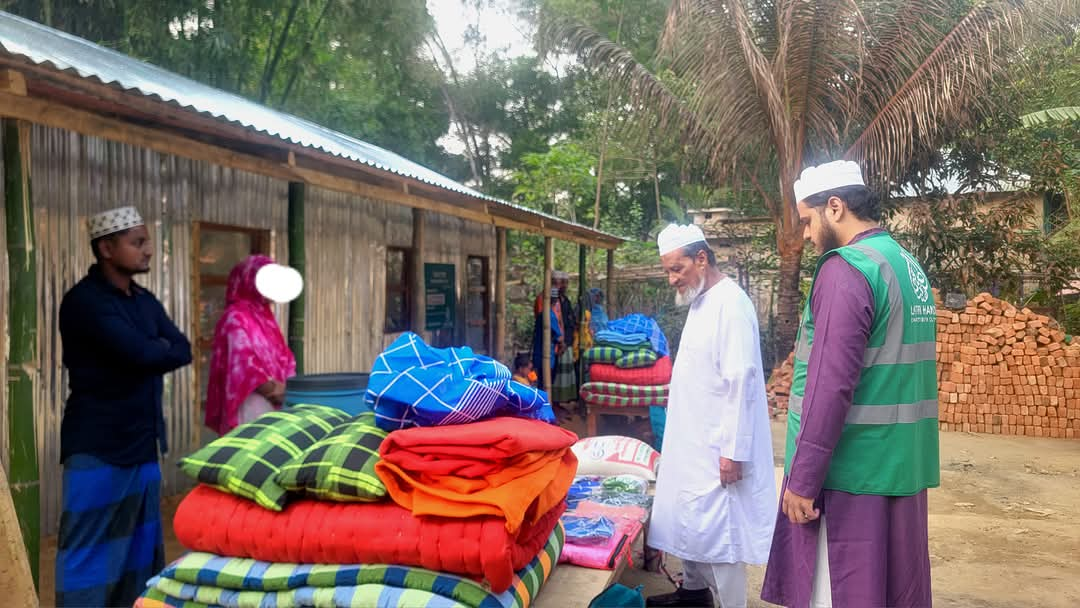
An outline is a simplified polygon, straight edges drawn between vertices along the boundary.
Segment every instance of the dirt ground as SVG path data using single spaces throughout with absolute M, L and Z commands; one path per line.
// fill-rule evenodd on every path
M 941 434 L 941 487 L 929 492 L 930 547 L 935 606 L 939 608 L 967 608 L 1074 607 L 1080 604 L 1080 527 L 1073 516 L 1080 512 L 1080 441 L 949 432 Z M 629 586 L 644 585 L 646 595 L 670 592 L 673 588 L 664 575 L 635 569 L 626 571 L 621 582 Z M 749 608 L 773 606 L 759 599 L 764 567 L 750 567 L 748 587 Z M 772 428 L 777 464 L 782 464 L 784 423 L 774 422 Z M 668 558 L 667 569 L 676 577 L 681 567 L 677 559 Z
M 1069 607 L 1080 605 L 1080 527 L 1072 517 L 1080 511 L 1080 441 L 1015 437 L 951 432 L 941 434 L 942 486 L 930 492 L 930 544 L 935 603 L 940 608 L 968 608 Z M 665 593 L 673 588 L 663 574 L 640 571 L 641 555 L 633 561 L 640 567 L 627 570 L 621 581 L 629 586 L 644 585 L 646 594 Z M 53 606 L 54 537 L 43 542 L 41 594 L 42 606 Z M 184 551 L 171 534 L 171 522 L 178 496 L 163 500 L 163 516 L 166 522 L 167 558 L 172 560 Z M 759 599 L 764 567 L 751 567 L 748 586 L 751 608 L 771 606 Z M 778 464 L 782 455 L 783 423 L 773 422 L 772 431 Z M 681 567 L 677 559 L 668 558 L 667 569 L 677 577 Z

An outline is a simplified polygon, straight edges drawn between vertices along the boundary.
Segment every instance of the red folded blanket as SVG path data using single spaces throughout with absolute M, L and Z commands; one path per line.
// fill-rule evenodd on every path
M 369 503 L 338 503 L 298 499 L 280 512 L 267 510 L 250 501 L 201 485 L 187 495 L 178 507 L 174 521 L 175 537 L 188 549 L 232 557 L 243 557 L 272 562 L 335 564 L 390 564 L 414 566 L 487 580 L 494 592 L 499 593 L 509 588 L 515 571 L 524 567 L 540 552 L 566 508 L 565 502 L 559 504 L 533 525 L 522 527 L 516 535 L 508 534 L 503 518 L 488 516 L 459 519 L 414 516 L 407 510 L 391 502 Z
M 631 369 L 621 369 L 612 364 L 593 363 L 589 368 L 589 380 L 593 382 L 612 382 L 621 384 L 640 385 L 666 385 L 670 383 L 672 371 L 672 365 L 670 357 L 660 357 L 651 367 Z
M 577 469 L 577 460 L 570 448 L 579 438 L 572 432 L 541 421 L 510 417 L 499 417 L 469 424 L 433 427 L 417 427 L 393 432 L 383 442 L 380 449 L 381 459 L 375 466 L 375 470 L 393 500 L 416 515 L 461 518 L 492 514 L 505 519 L 507 529 L 513 534 L 523 525 L 532 525 L 565 499 Z

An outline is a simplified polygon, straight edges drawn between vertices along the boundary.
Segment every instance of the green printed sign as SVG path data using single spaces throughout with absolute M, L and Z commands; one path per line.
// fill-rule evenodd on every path
M 425 312 L 425 329 L 429 331 L 448 329 L 452 329 L 455 323 L 456 293 L 455 266 L 451 264 L 424 263 Z

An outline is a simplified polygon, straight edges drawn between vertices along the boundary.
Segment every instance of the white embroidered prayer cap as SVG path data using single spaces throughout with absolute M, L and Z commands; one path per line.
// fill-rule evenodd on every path
M 838 160 L 812 167 L 803 170 L 799 179 L 794 182 L 794 190 L 796 202 L 802 201 L 812 195 L 846 186 L 857 185 L 865 185 L 860 166 L 855 162 L 843 160 Z
M 304 281 L 300 273 L 292 267 L 271 263 L 260 268 L 256 273 L 255 282 L 256 288 L 261 295 L 272 301 L 279 303 L 287 303 L 297 298 L 303 290 Z
M 126 206 L 99 213 L 91 216 L 88 221 L 88 227 L 91 240 L 93 240 L 135 227 L 144 225 L 144 221 L 135 207 Z
M 696 243 L 706 243 L 707 240 L 701 228 L 695 224 L 686 225 L 670 224 L 659 233 L 657 240 L 660 255 L 662 256 L 681 248 Z

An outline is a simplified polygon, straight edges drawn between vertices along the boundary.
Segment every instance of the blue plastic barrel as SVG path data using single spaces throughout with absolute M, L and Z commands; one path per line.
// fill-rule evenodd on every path
M 364 398 L 368 383 L 369 373 L 331 373 L 329 374 L 315 374 L 294 376 L 286 381 L 285 403 L 286 407 L 302 404 L 313 404 L 336 408 L 352 415 L 357 415 L 370 410 L 365 403 Z

